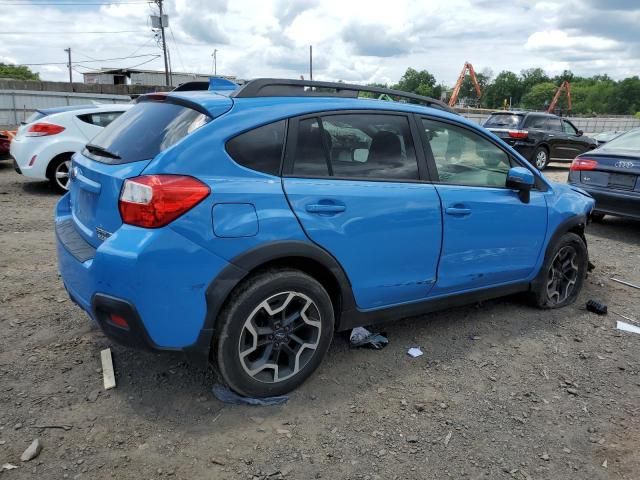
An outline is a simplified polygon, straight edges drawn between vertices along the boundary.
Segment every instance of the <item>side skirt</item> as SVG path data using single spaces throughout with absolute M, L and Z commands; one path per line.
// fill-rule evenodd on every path
M 342 312 L 338 331 L 348 330 L 360 326 L 367 326 L 433 312 L 495 298 L 528 291 L 531 283 L 523 282 L 460 294 L 456 294 L 439 298 L 372 311 L 363 311 L 356 309 L 346 310 Z

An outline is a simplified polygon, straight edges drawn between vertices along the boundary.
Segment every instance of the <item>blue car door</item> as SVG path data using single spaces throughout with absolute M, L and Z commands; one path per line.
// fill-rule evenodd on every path
M 516 164 L 507 152 L 473 129 L 440 120 L 422 118 L 419 122 L 429 168 L 443 207 L 443 243 L 436 284 L 430 295 L 435 296 L 478 289 L 524 281 L 533 273 L 542 250 L 547 227 L 547 208 L 544 193 L 532 189 L 529 204 L 521 201 L 517 192 L 505 187 L 508 169 Z
M 334 256 L 342 266 L 350 281 L 358 308 L 369 309 L 425 299 L 435 282 L 442 235 L 441 204 L 433 185 L 419 179 L 427 174 L 422 148 L 416 150 L 413 138 L 419 133 L 410 116 L 399 113 L 369 111 L 315 115 L 290 121 L 289 136 L 283 176 L 283 187 L 292 208 L 309 238 Z

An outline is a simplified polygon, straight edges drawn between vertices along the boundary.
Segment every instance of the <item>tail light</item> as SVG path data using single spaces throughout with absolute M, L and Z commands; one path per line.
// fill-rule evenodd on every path
M 210 194 L 209 187 L 193 177 L 177 175 L 146 175 L 125 180 L 119 200 L 119 209 L 123 223 L 148 228 L 158 228 L 166 225 L 191 209 Z
M 44 122 L 40 122 L 34 124 L 30 126 L 25 133 L 25 136 L 30 137 L 36 137 L 54 135 L 58 134 L 64 131 L 66 128 L 59 125 Z
M 585 158 L 575 158 L 570 167 L 570 171 L 574 171 L 593 170 L 598 167 L 598 163 L 596 160 Z
M 524 130 L 509 130 L 508 133 L 509 137 L 516 139 L 524 139 L 528 138 L 528 131 Z

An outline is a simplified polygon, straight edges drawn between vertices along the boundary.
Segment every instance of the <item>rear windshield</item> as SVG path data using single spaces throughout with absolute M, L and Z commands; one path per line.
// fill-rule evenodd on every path
M 33 113 L 22 122 L 20 123 L 23 125 L 29 124 L 41 119 L 42 118 L 46 116 L 47 115 L 39 111 L 36 111 Z
M 167 102 L 149 102 L 141 102 L 123 114 L 111 123 L 88 144 L 84 154 L 102 163 L 121 164 L 151 159 L 161 152 L 167 149 L 198 128 L 212 119 L 208 116 L 191 108 Z
M 486 127 L 511 128 L 517 128 L 519 125 L 523 117 L 522 115 L 506 113 L 498 113 L 496 114 L 492 114 L 487 120 L 484 125 Z
M 599 151 L 611 153 L 626 154 L 632 154 L 635 156 L 640 156 L 640 129 L 636 129 L 621 135 L 611 140 L 607 143 L 599 148 Z

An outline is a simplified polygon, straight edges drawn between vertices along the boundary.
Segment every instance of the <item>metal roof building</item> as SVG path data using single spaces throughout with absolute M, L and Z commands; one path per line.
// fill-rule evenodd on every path
M 144 85 L 163 86 L 166 84 L 164 71 L 134 69 L 130 68 L 124 68 L 122 69 L 103 69 L 96 71 L 83 73 L 84 83 L 89 84 L 135 85 Z M 191 81 L 208 81 L 211 74 L 205 74 L 178 72 L 171 72 L 171 85 L 177 86 L 183 83 Z M 232 80 L 236 77 L 224 77 Z

